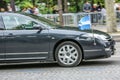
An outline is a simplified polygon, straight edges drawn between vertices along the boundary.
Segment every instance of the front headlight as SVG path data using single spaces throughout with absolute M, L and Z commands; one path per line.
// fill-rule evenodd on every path
M 108 41 L 107 40 L 105 36 L 96 35 L 98 36 L 94 36 L 97 38 L 104 41 Z
M 98 37 L 95 39 L 97 39 L 99 43 L 103 45 L 104 47 L 108 47 L 107 46 L 106 42 L 107 40 L 103 38 Z
M 112 40 L 112 36 L 108 35 L 108 36 L 95 34 L 94 36 L 97 38 L 102 40 L 105 41 L 105 42 L 110 40 L 111 38 Z

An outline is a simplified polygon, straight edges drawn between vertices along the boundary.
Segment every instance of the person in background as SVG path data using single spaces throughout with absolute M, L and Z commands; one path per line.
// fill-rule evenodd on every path
M 104 5 L 103 4 L 101 11 L 102 15 L 105 16 L 106 16 L 106 10 Z
M 97 4 L 93 4 L 92 12 L 97 12 Z
M 32 7 L 30 7 L 27 9 L 31 15 L 32 14 L 34 13 L 34 8 Z
M 39 14 L 39 10 L 37 5 L 33 7 L 33 12 L 34 10 L 33 14 L 38 15 Z
M 23 13 L 26 13 L 31 14 L 30 9 L 31 8 L 26 8 L 25 6 L 22 10 Z
M 114 11 L 116 11 L 119 6 L 114 0 Z
M 97 12 L 101 12 L 102 7 L 100 2 L 97 2 Z M 99 14 L 97 15 L 98 17 L 99 22 L 100 21 L 102 16 L 101 13 L 97 13 Z
M 100 12 L 102 8 L 101 4 L 100 3 L 99 1 L 97 4 L 97 11 Z
M 8 5 L 7 8 L 8 8 L 8 12 L 12 12 L 12 9 L 10 5 Z
M 106 18 L 106 10 L 104 5 L 103 5 L 101 10 L 102 18 L 103 24 Z
M 4 8 L 0 8 L 0 12 L 5 12 L 5 9 Z
M 91 12 L 92 8 L 91 4 L 87 1 L 86 1 L 83 6 L 83 11 L 86 12 Z
M 98 14 L 96 13 L 97 11 L 97 4 L 93 4 L 92 12 L 93 12 L 91 15 L 92 20 L 91 18 L 92 23 L 97 23 L 98 21 Z
M 27 8 L 24 7 L 21 11 L 24 13 L 27 13 Z
M 120 6 L 116 8 L 116 15 L 119 20 L 120 18 Z

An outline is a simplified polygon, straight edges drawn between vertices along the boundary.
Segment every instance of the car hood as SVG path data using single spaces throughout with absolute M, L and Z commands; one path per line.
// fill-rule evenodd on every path
M 57 27 L 57 29 L 68 30 L 73 31 L 77 31 L 81 33 L 79 34 L 85 34 L 89 36 L 93 36 L 93 34 L 95 38 L 96 37 L 107 39 L 110 39 L 111 37 L 109 34 L 98 30 L 93 29 L 85 30 L 81 30 L 77 27 L 72 27 L 66 26 L 62 27 L 61 26 Z

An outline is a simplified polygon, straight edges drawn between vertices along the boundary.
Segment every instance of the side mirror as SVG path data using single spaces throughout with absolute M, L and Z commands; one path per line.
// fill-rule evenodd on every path
M 36 23 L 33 27 L 33 29 L 37 29 L 42 30 L 42 29 L 41 25 L 37 24 Z

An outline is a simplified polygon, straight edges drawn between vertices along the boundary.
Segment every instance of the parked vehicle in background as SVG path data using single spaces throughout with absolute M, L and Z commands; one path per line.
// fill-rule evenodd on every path
M 61 66 L 71 67 L 72 66 L 76 66 L 82 62 L 82 60 L 95 59 L 101 58 L 105 58 L 109 57 L 114 54 L 114 48 L 115 42 L 109 34 L 96 30 L 84 30 L 82 31 L 77 28 L 78 27 L 61 26 L 51 21 L 39 16 L 29 14 L 17 13 L 0 13 L 0 63 L 14 63 L 33 62 L 38 62 L 45 61 L 56 62 Z

